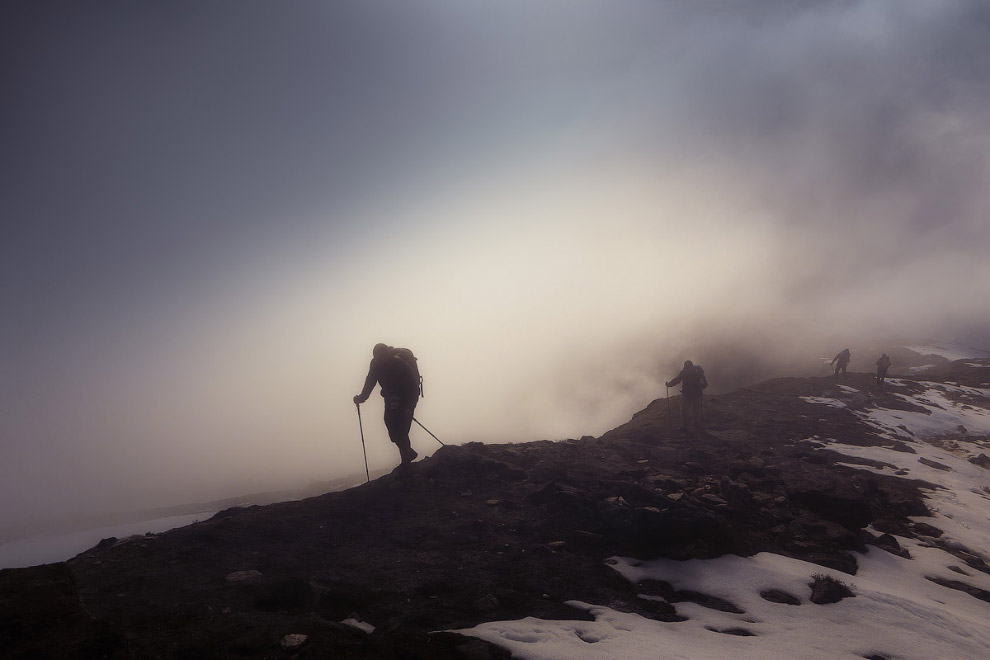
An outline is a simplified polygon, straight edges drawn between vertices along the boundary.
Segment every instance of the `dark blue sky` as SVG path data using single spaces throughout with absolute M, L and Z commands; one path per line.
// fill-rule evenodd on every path
M 330 446 L 349 442 L 349 392 L 359 386 L 372 343 L 414 344 L 433 367 L 434 415 L 458 437 L 552 437 L 604 430 L 649 401 L 659 378 L 628 347 L 648 339 L 657 355 L 684 351 L 705 327 L 745 328 L 757 346 L 818 332 L 864 336 L 929 335 L 990 345 L 986 300 L 990 159 L 990 8 L 983 2 L 818 1 L 558 2 L 424 0 L 419 2 L 7 3 L 0 11 L 0 213 L 5 225 L 0 250 L 3 494 L 15 509 L 109 508 L 123 501 L 158 503 L 347 471 Z M 611 402 L 598 381 L 570 377 L 575 351 L 596 364 L 602 382 L 621 381 L 629 396 Z M 464 388 L 464 362 L 493 375 L 477 389 Z

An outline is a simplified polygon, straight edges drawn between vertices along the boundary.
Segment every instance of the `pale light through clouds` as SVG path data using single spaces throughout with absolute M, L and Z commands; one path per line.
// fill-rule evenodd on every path
M 2 210 L 14 223 L 4 254 L 3 492 L 11 515 L 144 506 L 284 486 L 363 470 L 354 404 L 375 341 L 410 346 L 421 356 L 427 391 L 417 416 L 447 442 L 556 438 L 601 433 L 657 397 L 676 362 L 691 354 L 717 376 L 734 351 L 741 360 L 838 350 L 815 342 L 822 336 L 930 335 L 990 344 L 986 312 L 989 121 L 990 11 L 981 2 L 669 2 L 485 3 L 436 1 L 417 3 L 153 5 L 112 15 L 89 11 L 70 21 L 26 10 L 2 70 L 16 101 L 4 109 L 3 174 L 13 185 Z M 365 406 L 365 427 L 372 466 L 395 463 L 375 398 Z M 414 431 L 414 446 L 426 452 L 436 442 Z

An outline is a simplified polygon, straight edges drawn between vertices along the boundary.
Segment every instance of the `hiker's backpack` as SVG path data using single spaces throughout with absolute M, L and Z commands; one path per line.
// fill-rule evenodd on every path
M 700 389 L 704 390 L 708 387 L 708 383 L 706 377 L 702 368 L 700 365 L 695 365 L 697 372 L 698 382 Z
M 406 348 L 398 348 L 392 347 L 392 354 L 398 357 L 410 367 L 414 374 L 418 383 L 420 396 L 424 396 L 423 385 L 423 379 L 418 368 L 418 360 L 410 349 Z

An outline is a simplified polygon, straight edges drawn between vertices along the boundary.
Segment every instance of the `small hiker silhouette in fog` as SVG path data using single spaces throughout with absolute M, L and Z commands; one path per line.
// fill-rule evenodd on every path
M 421 380 L 415 358 L 409 349 L 394 348 L 382 343 L 374 345 L 372 359 L 362 392 L 353 398 L 354 403 L 359 405 L 367 400 L 376 385 L 380 384 L 385 405 L 384 420 L 390 439 L 399 449 L 402 466 L 410 463 L 419 455 L 411 447 L 409 435 L 414 413 L 421 391 Z
M 702 431 L 702 399 L 703 391 L 708 385 L 703 369 L 700 365 L 694 365 L 691 360 L 686 360 L 679 374 L 672 380 L 666 383 L 667 388 L 682 383 L 682 424 L 678 431 L 687 431 L 689 411 L 693 411 L 694 424 L 697 430 Z
M 876 380 L 878 385 L 882 388 L 885 383 L 885 376 L 891 364 L 890 359 L 885 352 L 876 362 L 877 367 Z
M 851 355 L 849 349 L 844 349 L 834 357 L 830 364 L 835 364 L 834 377 L 838 377 L 840 369 L 844 378 L 847 375 L 846 370 L 847 370 L 847 366 L 851 360 Z

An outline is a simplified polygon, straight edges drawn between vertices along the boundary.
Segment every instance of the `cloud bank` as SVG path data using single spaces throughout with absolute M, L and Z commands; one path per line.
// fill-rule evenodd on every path
M 3 106 L 1 170 L 12 191 L 0 204 L 11 224 L 0 267 L 6 312 L 2 321 L 3 493 L 8 520 L 60 512 L 133 508 L 277 487 L 362 471 L 353 395 L 360 388 L 374 342 L 411 346 L 421 358 L 427 393 L 416 415 L 446 442 L 523 440 L 599 434 L 649 403 L 687 356 L 705 365 L 714 386 L 736 384 L 811 356 L 831 355 L 855 337 L 932 336 L 990 347 L 986 300 L 990 98 L 990 10 L 982 2 L 625 2 L 469 3 L 436 0 L 399 7 L 386 3 L 160 5 L 73 14 L 23 9 L 6 23 L 2 77 L 14 100 Z M 369 462 L 383 468 L 398 460 L 378 420 L 377 396 L 365 408 Z M 426 451 L 436 442 L 420 433 L 413 445 Z

